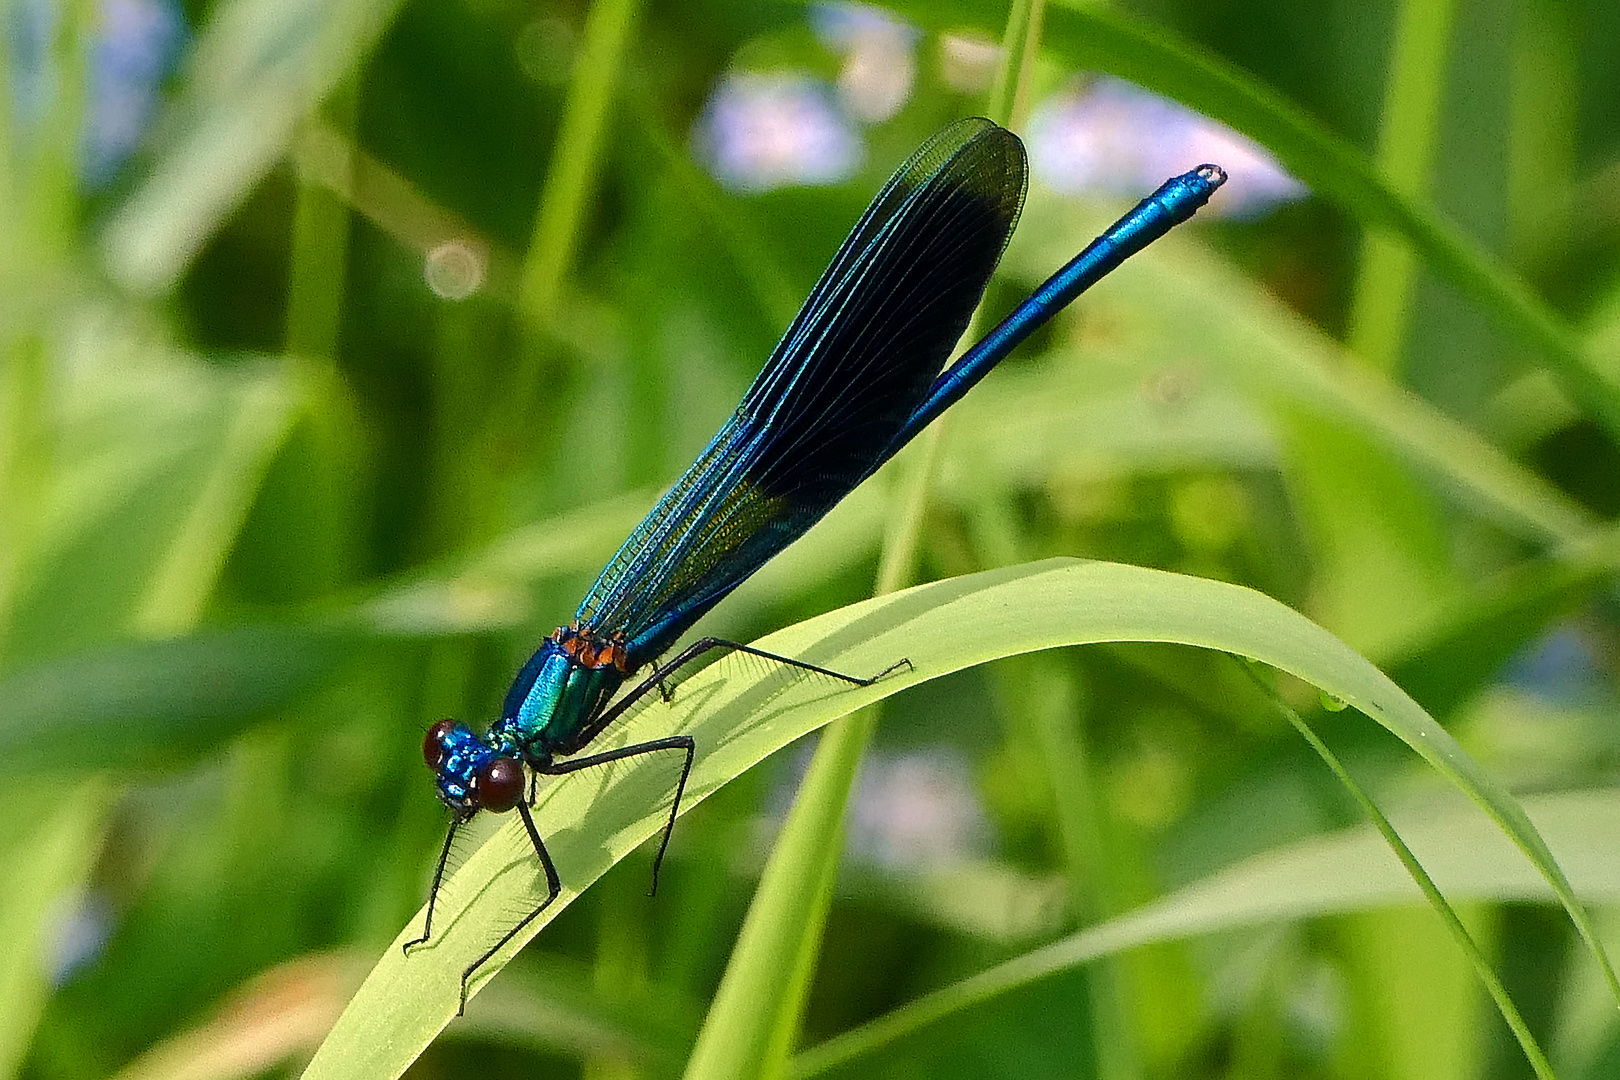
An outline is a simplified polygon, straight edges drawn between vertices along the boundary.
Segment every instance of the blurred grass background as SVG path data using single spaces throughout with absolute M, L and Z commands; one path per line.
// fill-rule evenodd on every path
M 444 820 L 419 757 L 420 731 L 440 715 L 487 721 L 513 672 L 729 411 L 846 229 L 893 166 L 946 120 L 983 110 L 1007 12 L 980 0 L 906 2 L 902 11 L 784 4 L 333 0 L 0 0 L 0 718 L 0 1074 L 44 1078 L 295 1074 L 370 961 L 421 905 Z M 1004 311 L 1146 189 L 1127 158 L 1228 164 L 1230 210 L 1161 243 L 1089 295 L 952 412 L 920 544 L 925 579 L 1070 553 L 1244 582 L 1304 611 L 1392 673 L 1509 787 L 1572 823 L 1560 859 L 1618 866 L 1617 566 L 1620 456 L 1620 2 L 1161 3 L 1049 8 L 1023 123 L 1036 168 L 1024 221 L 988 301 Z M 937 1038 L 850 1065 L 850 1075 L 1520 1077 L 1529 1067 L 1432 912 L 1361 893 L 1370 855 L 1351 841 L 1354 806 L 1268 703 L 1221 657 L 1162 647 L 1101 647 L 1009 661 L 920 687 L 891 703 L 864 773 L 802 1037 L 808 1048 L 944 985 L 1264 855 L 1342 900 L 1293 920 L 1284 877 L 1239 879 L 1235 914 L 1142 934 L 1145 946 L 1041 984 Z M 806 755 L 790 749 L 682 819 L 657 901 L 642 897 L 650 858 L 628 859 L 563 914 L 418 1063 L 411 1074 L 676 1075 L 682 1068 Z M 1620 1076 L 1620 1022 L 1561 913 L 1500 883 L 1475 886 L 1464 914 L 1563 1077 Z M 744 639 L 869 594 L 898 477 L 883 474 L 707 619 L 703 631 Z M 1502 857 L 1454 823 L 1456 797 L 1363 718 L 1320 707 L 1313 721 L 1377 798 L 1492 882 Z M 1117 80 L 1128 79 L 1242 130 L 1247 144 Z M 1588 893 L 1611 932 L 1620 892 Z

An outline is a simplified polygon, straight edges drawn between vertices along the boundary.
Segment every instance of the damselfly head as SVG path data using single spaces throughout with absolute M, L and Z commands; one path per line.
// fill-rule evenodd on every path
M 515 807 L 523 795 L 524 775 L 521 763 L 511 756 L 499 753 L 462 723 L 446 718 L 434 724 L 424 736 L 423 751 L 425 761 L 434 772 L 441 800 L 461 817 L 468 817 L 482 809 L 503 812 Z

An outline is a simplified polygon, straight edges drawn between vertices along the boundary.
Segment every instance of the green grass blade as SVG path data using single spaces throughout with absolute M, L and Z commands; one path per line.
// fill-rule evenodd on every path
M 1394 188 L 1417 197 L 1427 190 L 1435 150 L 1450 51 L 1455 0 L 1403 0 L 1398 9 L 1378 152 L 1378 165 Z M 1352 302 L 1349 337 L 1352 350 L 1371 366 L 1387 372 L 1396 370 L 1408 320 L 1408 305 L 1416 268 L 1410 248 L 1377 232 L 1364 236 Z
M 815 970 L 842 849 L 846 807 L 879 714 L 870 707 L 840 720 L 824 734 L 773 850 L 731 953 L 731 959 L 683 1075 L 688 1078 L 780 1075 L 786 1069 Z
M 1278 425 L 1286 436 L 1287 475 L 1303 532 L 1309 537 L 1317 568 L 1315 613 L 1350 642 L 1364 648 L 1387 642 L 1413 610 L 1424 611 L 1460 587 L 1438 501 L 1398 460 L 1365 433 L 1309 415 Z M 1402 0 L 1397 13 L 1378 149 L 1378 167 L 1394 188 L 1413 197 L 1427 191 L 1448 67 L 1453 0 Z M 1418 266 L 1409 247 L 1378 230 L 1365 230 L 1352 301 L 1349 342 L 1357 366 L 1397 374 L 1408 323 L 1408 302 Z
M 223 568 L 228 553 L 251 508 L 273 457 L 281 448 L 296 418 L 296 397 L 284 380 L 273 375 L 247 382 L 238 393 L 228 425 L 213 452 L 211 465 L 193 493 L 187 512 L 151 578 L 133 615 L 132 626 L 141 636 L 161 636 L 181 632 L 196 624 Z
M 522 269 L 518 313 L 532 330 L 548 327 L 577 245 L 592 183 L 603 149 L 606 121 L 614 98 L 640 0 L 594 0 L 588 10 L 559 131 L 552 153 L 531 242 Z
M 691 1080 L 740 1076 L 780 1077 L 784 1073 L 799 1030 L 814 975 L 843 846 L 844 820 L 860 765 L 876 727 L 878 711 L 868 709 L 834 723 L 823 736 L 768 863 L 684 1076 Z M 909 470 L 902 497 L 889 517 L 875 587 L 877 597 L 890 594 L 912 579 L 922 525 L 946 427 L 936 422 L 907 454 Z M 1029 76 L 1040 38 L 1044 0 L 1014 0 L 1003 37 L 1004 55 L 986 111 L 993 120 L 1011 127 L 1027 98 Z M 979 336 L 982 313 L 977 311 L 963 339 L 971 342 Z
M 875 672 L 906 656 L 914 665 L 871 687 L 851 689 L 737 656 L 725 658 L 684 683 L 672 704 L 654 702 L 616 730 L 603 748 L 679 732 L 692 734 L 700 749 L 683 808 L 689 809 L 761 759 L 821 725 L 918 682 L 1001 657 L 1058 646 L 1108 641 L 1172 642 L 1216 649 L 1261 661 L 1307 681 L 1383 724 L 1474 800 L 1526 856 L 1567 908 L 1608 974 L 1608 962 L 1568 881 L 1521 807 L 1482 772 L 1448 734 L 1387 677 L 1331 635 L 1289 608 L 1259 593 L 1234 585 L 1123 565 L 1052 560 L 934 583 L 861 603 L 798 624 L 760 640 L 759 647 L 849 672 Z M 310 1079 L 398 1077 L 455 1014 L 461 971 L 536 898 L 537 870 L 520 824 L 512 819 L 469 859 L 442 889 L 435 941 L 405 958 L 399 946 L 420 930 L 420 912 L 386 951 L 304 1074 Z M 473 992 L 592 881 L 659 829 L 676 776 L 671 763 L 647 762 L 572 775 L 542 789 L 535 816 L 564 880 L 561 898 L 483 970 Z
M 1496 973 L 1454 909 L 1382 811 L 1366 794 L 1327 745 L 1276 692 L 1256 676 L 1256 681 L 1268 691 L 1274 703 L 1334 774 L 1372 821 L 1379 834 L 1393 852 L 1464 953 L 1527 1057 L 1540 1080 L 1555 1080 L 1552 1067 Z
M 606 125 L 617 91 L 641 0 L 594 0 L 587 9 L 579 51 L 574 61 L 559 132 L 552 150 L 533 231 L 520 274 L 516 312 L 526 338 L 505 381 L 506 399 L 495 408 L 488 428 L 497 442 L 534 426 L 545 369 L 554 362 L 559 303 L 578 248 L 595 179 L 605 152 Z
M 1086 964 L 1142 946 L 1279 921 L 1348 913 L 1419 902 L 1421 890 L 1370 824 L 1290 844 L 1239 861 L 1158 900 L 951 985 L 805 1051 L 794 1060 L 792 1076 L 806 1078 L 870 1065 L 877 1055 L 903 1054 L 911 1042 L 937 1037 L 945 1024 L 970 1025 L 978 1009 L 994 1005 L 1007 995 Z M 1456 809 L 1431 814 L 1398 816 L 1399 831 L 1436 884 L 1457 899 L 1497 902 L 1554 900 L 1553 891 L 1529 863 L 1516 857 L 1510 840 L 1477 813 Z M 1607 789 L 1530 797 L 1524 806 L 1556 850 L 1563 852 L 1578 894 L 1592 902 L 1611 904 L 1620 899 L 1620 790 Z
M 109 799 L 108 786 L 101 778 L 87 778 L 70 785 L 55 776 L 7 785 L 3 802 L 7 824 L 0 834 L 0 864 L 7 868 L 6 888 L 0 891 L 0 954 L 7 958 L 0 966 L 0 1079 L 18 1075 L 35 1028 L 48 999 L 56 933 L 88 878 L 101 845 Z
M 146 177 L 113 213 L 101 237 L 102 259 L 110 275 L 127 289 L 154 294 L 172 286 L 215 230 L 292 144 L 298 123 L 346 76 L 392 20 L 400 0 L 235 0 L 215 7 L 196 49 L 184 96 L 174 110 L 170 135 Z

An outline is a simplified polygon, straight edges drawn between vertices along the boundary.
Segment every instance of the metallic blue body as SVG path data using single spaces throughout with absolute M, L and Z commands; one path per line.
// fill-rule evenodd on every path
M 918 406 L 882 460 L 886 460 L 955 402 L 1025 339 L 1092 285 L 1175 226 L 1189 220 L 1227 178 L 1219 167 L 1207 164 L 1168 181 L 1129 212 L 1044 283 L 935 381 L 926 399 Z
M 568 655 L 555 640 L 548 638 L 528 661 L 508 693 L 503 716 L 491 729 L 499 738 L 509 738 L 526 760 L 576 752 L 580 747 L 571 744 L 585 725 L 585 719 L 598 714 L 625 680 L 626 674 L 611 667 L 587 668 Z
M 477 807 L 474 778 L 495 758 L 509 757 L 543 770 L 555 756 L 575 753 L 583 744 L 574 745 L 590 717 L 598 715 L 627 677 L 615 668 L 587 668 L 570 656 L 555 639 L 547 638 L 521 669 L 507 695 L 501 718 L 492 724 L 481 739 L 461 724 L 445 740 L 446 757 L 434 768 L 441 801 L 464 813 Z
M 586 595 L 572 626 L 548 637 L 514 680 L 499 718 L 481 740 L 459 727 L 436 771 L 443 801 L 464 813 L 477 809 L 474 777 L 493 757 L 514 757 L 542 770 L 558 755 L 575 754 L 601 731 L 597 720 L 629 675 L 659 657 L 701 615 L 801 534 L 1080 292 L 1194 212 L 1226 178 L 1216 166 L 1204 166 L 1166 183 L 1048 281 L 945 373 L 940 373 L 979 300 L 1019 215 L 1026 181 L 1024 150 L 1016 137 L 986 120 L 966 120 L 942 131 L 895 173 L 846 240 L 739 406 L 700 456 L 629 537 Z

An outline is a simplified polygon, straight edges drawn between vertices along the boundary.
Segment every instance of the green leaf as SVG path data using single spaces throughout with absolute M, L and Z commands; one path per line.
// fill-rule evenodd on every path
M 91 339 L 85 355 L 67 353 L 60 362 L 84 366 L 52 435 L 60 457 L 41 503 L 24 586 L 19 588 L 7 641 L 7 660 L 65 653 L 124 634 L 163 635 L 190 629 L 200 615 L 272 458 L 282 446 L 301 402 L 283 366 L 248 363 L 227 371 L 209 367 L 197 357 L 124 344 L 119 352 L 115 334 Z
M 0 682 L 0 770 L 117 768 L 170 763 L 223 744 L 260 716 L 297 698 L 327 679 L 358 645 L 357 636 L 341 630 L 305 625 L 236 627 L 158 642 L 127 643 L 93 649 L 22 668 Z
M 1260 593 L 1233 585 L 1123 565 L 1054 560 L 933 583 L 817 617 L 761 639 L 759 647 L 852 673 L 878 672 L 903 656 L 914 666 L 868 688 L 852 689 L 743 656 L 727 657 L 684 682 L 672 703 L 653 702 L 603 741 L 601 749 L 678 732 L 692 734 L 700 750 L 682 809 L 689 808 L 763 758 L 824 723 L 918 682 L 1001 657 L 1057 646 L 1109 641 L 1173 642 L 1217 649 L 1264 662 L 1309 682 L 1382 723 L 1479 804 L 1539 871 L 1602 959 L 1588 918 L 1545 844 L 1518 804 L 1488 778 L 1439 725 L 1376 668 L 1306 618 Z M 440 893 L 434 940 L 406 957 L 399 947 L 420 931 L 420 914 L 400 931 L 311 1063 L 306 1077 L 397 1077 L 455 1014 L 461 971 L 538 899 L 536 863 L 519 822 L 511 820 L 465 862 Z M 542 789 L 535 815 L 563 879 L 563 895 L 478 974 L 473 992 L 590 883 L 659 828 L 676 778 L 676 763 L 644 760 L 572 775 Z

